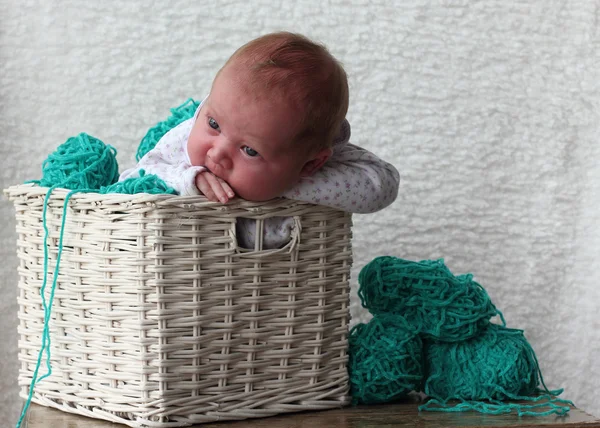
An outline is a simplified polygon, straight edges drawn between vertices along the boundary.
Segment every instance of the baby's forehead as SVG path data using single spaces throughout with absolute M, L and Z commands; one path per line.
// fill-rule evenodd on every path
M 307 98 L 302 78 L 292 70 L 278 68 L 276 67 L 256 67 L 256 63 L 234 60 L 223 67 L 214 79 L 213 84 L 225 84 L 246 95 L 253 97 L 255 101 L 275 98 L 288 100 L 297 106 L 293 108 L 299 108 L 302 100 Z
M 299 118 L 303 117 L 306 112 L 306 107 L 292 97 L 288 96 L 281 88 L 265 86 L 258 84 L 253 84 L 251 80 L 247 79 L 233 78 L 228 75 L 222 75 L 213 87 L 210 94 L 207 99 L 207 104 L 222 107 L 223 113 L 235 105 L 236 111 L 240 106 L 240 102 L 244 105 L 250 104 L 254 106 L 260 106 L 262 110 L 270 111 L 280 113 L 284 112 Z M 218 97 L 222 89 L 226 90 L 229 96 L 225 98 Z

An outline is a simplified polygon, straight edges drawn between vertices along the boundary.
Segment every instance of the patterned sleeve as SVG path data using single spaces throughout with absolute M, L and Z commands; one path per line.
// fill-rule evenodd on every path
M 286 192 L 283 196 L 288 198 L 332 207 L 354 213 L 371 213 L 381 210 L 389 205 L 396 199 L 400 180 L 399 174 L 395 167 L 363 148 L 348 143 L 335 146 L 333 154 L 323 167 L 310 177 L 304 178 L 295 186 Z
M 134 177 L 139 177 L 140 170 L 144 170 L 148 174 L 153 174 L 164 180 L 166 184 L 174 189 L 181 195 L 197 195 L 201 194 L 197 188 L 195 182 L 195 178 L 198 173 L 207 170 L 202 166 L 192 166 L 187 157 L 187 152 L 185 146 L 192 125 L 189 120 L 168 131 L 159 141 L 154 148 L 143 157 L 134 168 L 129 169 L 123 172 L 119 177 L 119 181 Z

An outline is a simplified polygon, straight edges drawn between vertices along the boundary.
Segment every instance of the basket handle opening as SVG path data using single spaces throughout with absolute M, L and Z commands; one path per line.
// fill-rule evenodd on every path
M 300 215 L 291 217 L 273 217 L 262 219 L 255 219 L 240 217 L 236 218 L 232 226 L 230 233 L 232 244 L 238 254 L 248 256 L 259 257 L 272 254 L 281 253 L 291 253 L 297 251 L 301 239 L 302 227 Z

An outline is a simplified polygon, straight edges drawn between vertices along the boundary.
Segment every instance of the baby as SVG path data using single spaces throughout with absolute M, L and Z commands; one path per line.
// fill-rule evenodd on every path
M 225 203 L 236 196 L 253 201 L 262 201 L 281 197 L 324 205 L 355 213 L 370 213 L 383 209 L 396 199 L 400 176 L 395 168 L 364 149 L 349 143 L 350 126 L 345 119 L 348 107 L 348 86 L 345 70 L 325 48 L 300 35 L 281 32 L 266 35 L 249 42 L 234 53 L 216 75 L 210 93 L 199 106 L 193 117 L 169 131 L 139 162 L 136 167 L 121 174 L 120 181 L 139 176 L 140 169 L 157 175 L 182 195 L 204 194 L 209 200 Z M 264 227 L 263 248 L 279 248 L 288 241 L 294 222 L 288 218 L 275 218 L 266 221 Z M 255 225 L 247 219 L 238 219 L 237 236 L 239 246 L 253 249 L 255 240 Z

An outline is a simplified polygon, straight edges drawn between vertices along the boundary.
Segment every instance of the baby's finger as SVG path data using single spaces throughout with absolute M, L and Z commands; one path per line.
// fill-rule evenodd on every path
M 217 179 L 220 181 L 220 182 L 223 189 L 227 195 L 230 199 L 234 197 L 235 195 L 235 193 L 228 183 L 220 178 Z
M 229 197 L 223 187 L 222 183 L 226 183 L 225 182 L 212 174 L 208 174 L 205 178 L 209 184 L 217 200 L 223 203 L 228 203 Z
M 201 193 L 210 201 L 217 202 L 218 199 L 213 190 L 210 184 L 207 179 L 209 177 L 213 175 L 209 173 L 201 173 L 196 176 L 196 186 Z

